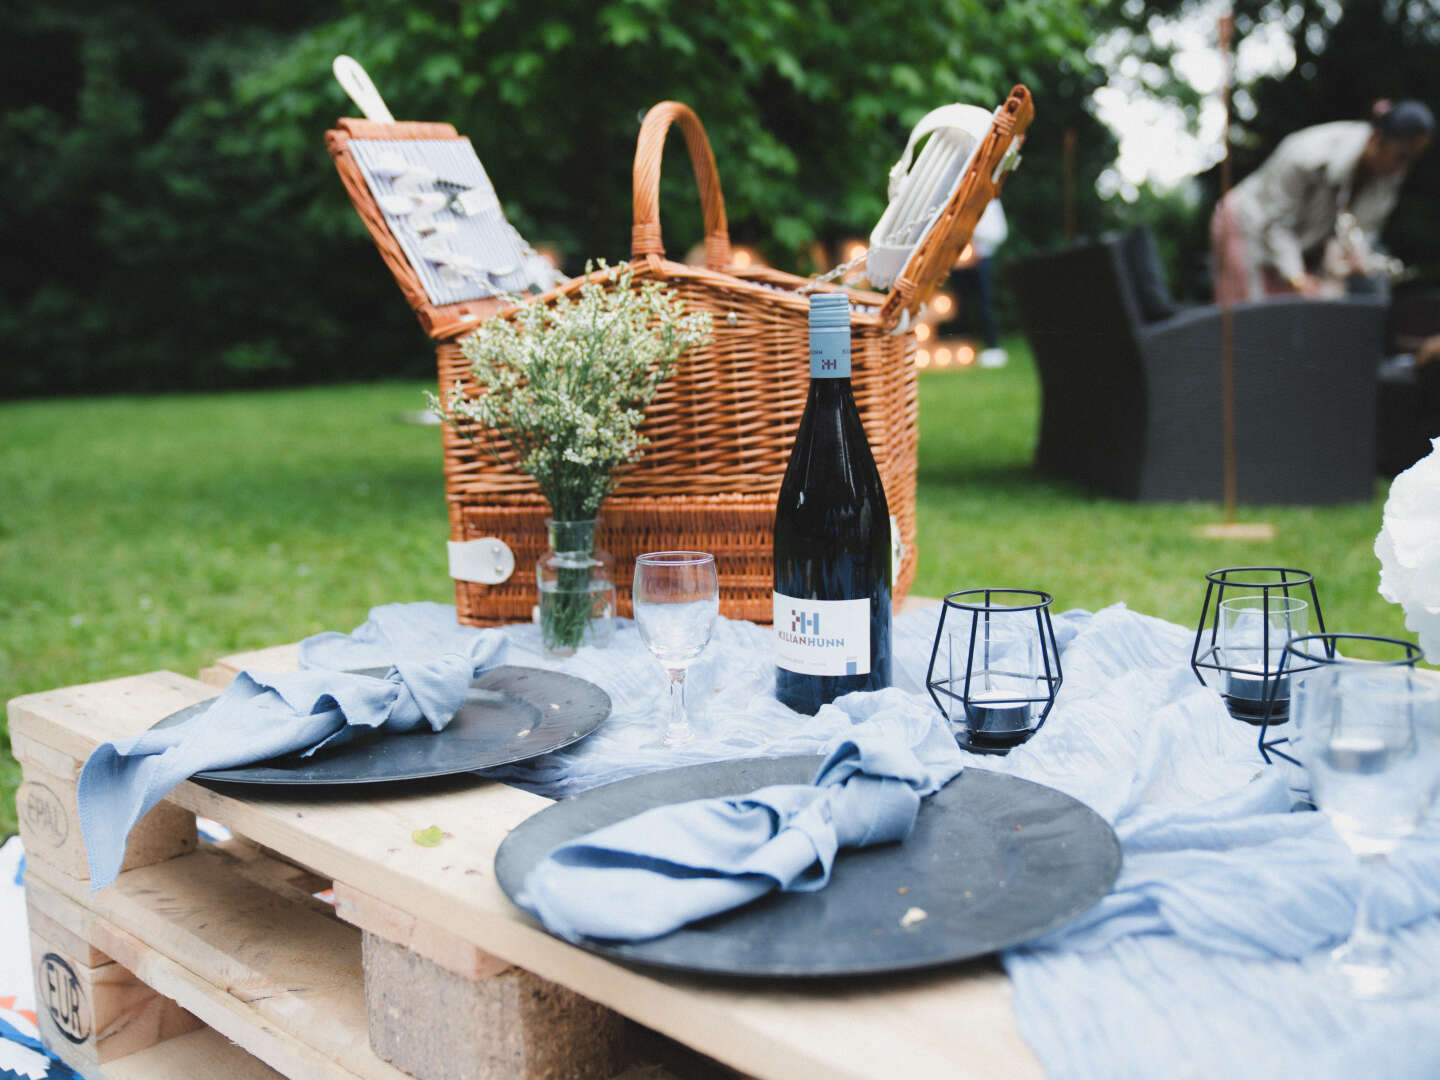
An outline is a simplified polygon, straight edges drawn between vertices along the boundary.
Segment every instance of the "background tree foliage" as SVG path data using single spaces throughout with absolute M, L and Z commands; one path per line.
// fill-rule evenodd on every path
M 1306 126 L 1337 120 L 1366 120 L 1375 100 L 1416 98 L 1440 110 L 1440 0 L 1252 0 L 1230 0 L 1235 19 L 1235 48 L 1238 53 L 1246 37 L 1274 24 L 1284 24 L 1295 49 L 1295 63 L 1286 73 L 1236 85 L 1231 127 L 1232 182 L 1238 182 L 1259 166 L 1285 136 Z M 1177 291 L 1193 299 L 1208 299 L 1208 219 L 1221 185 L 1218 165 L 1202 174 L 1189 198 L 1143 190 L 1138 204 L 1125 214 L 1128 221 L 1148 221 L 1157 231 Z M 1411 172 L 1381 240 L 1407 264 L 1412 278 L 1402 287 L 1426 287 L 1440 284 L 1440 216 L 1433 211 L 1440 197 L 1440 147 L 1429 151 Z M 1202 102 L 1169 65 L 1173 51 L 1157 44 L 1155 21 L 1216 10 L 1208 0 L 1148 0 L 1119 5 L 1116 28 L 1129 34 L 1128 51 L 1155 64 L 1169 76 L 1150 91 L 1182 106 L 1193 121 Z
M 9 196 L 1 213 L 0 394 L 268 384 L 428 371 L 433 357 L 347 201 L 322 144 L 333 119 L 356 111 L 331 77 L 330 60 L 343 51 L 364 63 L 398 118 L 449 121 L 471 136 L 513 223 L 533 242 L 557 245 L 572 272 L 593 256 L 622 257 L 628 252 L 632 156 L 640 119 L 651 103 L 675 97 L 697 108 L 716 149 L 734 239 L 755 245 L 776 265 L 811 271 L 811 245 L 867 233 L 884 207 L 885 176 L 914 122 L 930 107 L 954 100 L 997 105 L 1016 81 L 1035 92 L 1039 118 L 1007 200 L 1016 251 L 1056 241 L 1063 224 L 1059 177 L 1062 132 L 1078 129 L 1081 216 L 1102 219 L 1092 180 L 1113 154 L 1113 143 L 1084 107 L 1103 75 L 1084 58 L 1088 42 L 1113 5 L 1097 0 L 944 0 L 923 4 L 830 5 L 814 0 L 739 0 L 707 6 L 668 0 L 370 0 L 337 7 L 312 0 L 196 5 L 177 0 L 60 1 L 10 10 L 0 110 L 0 172 Z M 664 164 L 662 216 L 669 252 L 679 258 L 701 233 L 693 182 L 678 137 Z
M 346 198 L 323 147 L 323 131 L 354 109 L 329 74 L 333 56 L 349 52 L 367 67 L 398 118 L 449 121 L 471 136 L 513 223 L 533 242 L 557 246 L 572 273 L 591 257 L 628 254 L 632 150 L 643 111 L 665 97 L 687 101 L 704 119 L 717 154 L 734 240 L 758 247 L 775 266 L 816 271 L 815 242 L 829 245 L 822 261 L 839 262 L 838 240 L 866 235 L 883 208 L 886 175 L 914 121 L 932 106 L 954 100 L 997 105 L 1016 81 L 1032 88 L 1038 107 L 1021 168 L 1005 194 L 1012 232 L 1001 261 L 1064 243 L 1068 232 L 1062 163 L 1067 132 L 1073 137 L 1073 226 L 1083 236 L 1142 220 L 1155 226 L 1178 293 L 1204 298 L 1205 222 L 1219 183 L 1215 170 L 1201 178 L 1198 193 L 1142 191 L 1138 203 L 1101 202 L 1094 181 L 1115 158 L 1115 141 L 1088 109 L 1092 92 L 1110 76 L 1085 54 L 1103 32 L 1127 30 L 1133 50 L 1173 76 L 1152 90 L 1194 113 L 1201 103 L 1155 44 L 1154 19 L 1201 10 L 1203 0 L 949 0 L 833 5 L 814 0 L 736 0 L 720 5 L 661 0 L 347 0 L 259 0 L 201 5 L 175 0 L 58 0 L 6 9 L 7 57 L 0 69 L 0 245 L 0 395 L 254 385 L 428 373 L 433 357 Z M 1440 104 L 1440 0 L 1234 0 L 1239 35 L 1280 19 L 1293 31 L 1298 62 L 1286 76 L 1243 87 L 1235 132 L 1235 178 L 1246 175 L 1290 130 L 1323 120 L 1363 116 L 1374 98 L 1415 96 Z M 1396 253 L 1434 280 L 1440 243 L 1440 150 L 1422 159 L 1386 235 Z M 661 208 L 669 254 L 679 258 L 701 235 L 698 200 L 679 138 L 666 151 Z
M 1295 24 L 1296 66 L 1284 77 L 1263 81 L 1250 90 L 1258 108 L 1237 134 L 1236 176 L 1241 177 L 1260 162 L 1279 140 L 1296 127 L 1338 119 L 1365 119 L 1374 100 L 1418 98 L 1440 112 L 1440 0 L 1352 0 L 1342 6 L 1318 0 L 1305 0 L 1285 5 Z M 1400 200 L 1383 234 L 1388 247 L 1418 275 L 1421 283 L 1440 284 L 1440 156 L 1440 148 L 1433 147 L 1410 172 Z M 1265 16 L 1265 6 L 1249 0 L 1249 26 Z

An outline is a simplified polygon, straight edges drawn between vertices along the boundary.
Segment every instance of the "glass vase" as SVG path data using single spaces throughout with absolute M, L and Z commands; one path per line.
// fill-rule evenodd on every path
M 569 656 L 581 645 L 607 645 L 613 637 L 616 602 L 612 556 L 594 545 L 598 518 L 582 521 L 547 521 L 549 548 L 537 562 L 537 582 L 539 593 L 539 621 L 544 650 L 547 656 Z

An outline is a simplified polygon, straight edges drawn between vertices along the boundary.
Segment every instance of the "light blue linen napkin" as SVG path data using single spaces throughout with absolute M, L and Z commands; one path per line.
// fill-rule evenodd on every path
M 842 709 L 847 703 L 870 713 L 870 717 L 833 742 L 812 784 L 773 785 L 748 793 L 657 807 L 556 847 L 527 876 L 518 903 L 535 913 L 551 931 L 569 939 L 642 940 L 660 936 L 696 920 L 746 904 L 773 890 L 814 891 L 826 887 L 838 849 L 899 841 L 909 836 L 923 798 L 934 793 L 960 772 L 966 759 L 941 720 L 916 710 L 900 690 L 887 690 L 875 695 L 855 695 L 827 708 Z
M 88 757 L 79 779 L 76 801 L 94 890 L 113 883 L 123 862 L 126 840 L 135 823 L 178 784 L 196 772 L 241 766 L 292 752 L 307 756 L 343 744 L 371 731 L 404 732 L 426 725 L 441 730 L 462 704 L 475 673 L 490 664 L 504 641 L 499 633 L 456 625 L 453 608 L 437 604 L 394 604 L 371 609 L 368 621 L 349 635 L 328 632 L 306 640 L 300 648 L 301 671 L 277 676 L 243 671 L 209 708 L 180 725 L 101 745 Z M 346 673 L 356 667 L 387 667 L 381 677 Z

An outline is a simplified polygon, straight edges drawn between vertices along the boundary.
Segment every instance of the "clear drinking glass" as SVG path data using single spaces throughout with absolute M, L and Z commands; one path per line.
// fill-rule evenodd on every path
M 1330 954 L 1329 966 L 1343 978 L 1354 996 L 1364 998 L 1404 998 L 1427 992 L 1437 984 L 1434 973 L 1397 958 L 1386 935 L 1369 926 L 1369 898 L 1374 876 L 1401 841 L 1413 833 L 1432 803 L 1440 777 L 1440 683 L 1404 667 L 1369 670 L 1341 665 L 1319 670 L 1306 681 L 1306 757 L 1316 805 L 1367 869 L 1367 878 L 1350 938 Z
M 708 644 L 718 612 L 718 580 L 714 557 L 708 553 L 681 551 L 646 553 L 637 559 L 633 585 L 634 615 L 642 640 L 667 671 L 670 681 L 671 710 L 663 741 L 666 746 L 680 745 L 694 736 L 685 705 L 685 673 Z

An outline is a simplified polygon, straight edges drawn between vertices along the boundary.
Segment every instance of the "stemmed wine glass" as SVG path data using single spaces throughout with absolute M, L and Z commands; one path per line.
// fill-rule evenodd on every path
M 1329 966 L 1345 980 L 1353 996 L 1364 998 L 1405 998 L 1426 992 L 1436 984 L 1434 973 L 1400 961 L 1393 953 L 1387 936 L 1369 925 L 1369 899 L 1375 875 L 1402 840 L 1413 833 L 1430 806 L 1440 779 L 1440 685 L 1411 669 L 1339 666 L 1324 669 L 1307 681 L 1306 756 L 1316 804 L 1368 871 L 1350 939 L 1330 954 Z
M 645 553 L 637 559 L 633 584 L 634 615 L 642 640 L 670 675 L 671 714 L 663 740 L 665 746 L 677 746 L 694 737 L 685 704 L 685 679 L 687 670 L 708 644 L 718 612 L 718 580 L 713 554 L 685 551 Z

